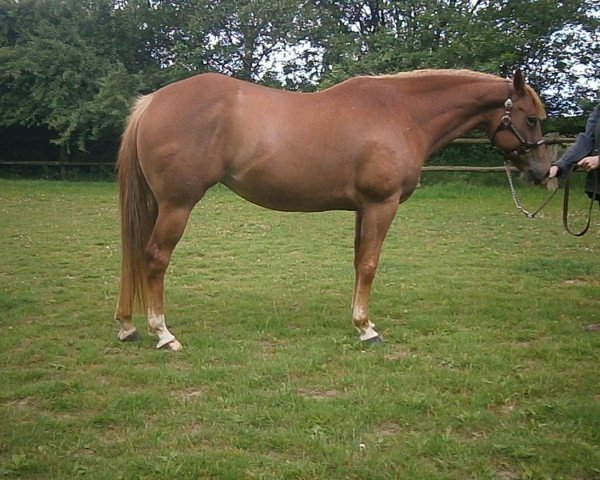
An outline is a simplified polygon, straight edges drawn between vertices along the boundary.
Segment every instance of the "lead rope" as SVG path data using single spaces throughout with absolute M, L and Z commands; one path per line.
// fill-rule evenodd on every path
M 509 161 L 505 161 L 505 169 L 508 180 L 511 193 L 514 202 L 517 209 L 523 213 L 527 218 L 532 219 L 550 202 L 557 193 L 558 189 L 554 190 L 554 191 L 543 203 L 539 208 L 532 213 L 525 209 L 520 200 L 515 187 L 513 183 L 512 174 Z
M 594 177 L 594 191 L 591 198 L 588 213 L 587 221 L 585 227 L 579 232 L 573 232 L 568 225 L 568 208 L 569 204 L 570 182 L 570 176 L 574 169 L 573 167 L 566 177 L 564 183 L 563 213 L 563 225 L 566 231 L 572 235 L 578 237 L 583 236 L 589 229 L 591 222 L 593 204 L 598 193 L 598 188 L 597 169 L 593 171 Z
M 572 168 L 566 176 L 564 182 L 563 215 L 562 214 L 563 225 L 566 231 L 570 234 L 577 237 L 583 236 L 588 231 L 591 224 L 592 211 L 594 202 L 596 197 L 600 192 L 598 192 L 597 170 L 592 171 L 595 177 L 595 185 L 593 194 L 591 198 L 587 216 L 587 221 L 585 227 L 579 232 L 572 231 L 568 224 L 568 214 L 570 190 L 570 178 L 575 168 Z M 525 209 L 521 202 L 513 183 L 512 175 L 509 161 L 505 161 L 505 168 L 513 200 L 517 209 L 523 213 L 527 218 L 532 219 L 551 201 L 559 189 L 557 187 L 554 191 L 538 209 L 532 213 Z

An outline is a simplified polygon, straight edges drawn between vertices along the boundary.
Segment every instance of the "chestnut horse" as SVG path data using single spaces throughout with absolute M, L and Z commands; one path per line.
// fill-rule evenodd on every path
M 317 93 L 296 93 L 277 90 L 215 74 L 204 74 L 176 82 L 138 99 L 130 117 L 122 141 L 117 163 L 122 237 L 122 258 L 119 300 L 115 316 L 120 323 L 119 339 L 124 341 L 140 339 L 131 319 L 134 307 L 147 311 L 150 330 L 159 336 L 157 347 L 176 351 L 182 347 L 166 326 L 163 302 L 165 272 L 191 212 L 211 186 L 221 183 L 248 201 L 274 210 L 310 212 L 333 210 L 356 211 L 355 246 L 355 282 L 351 318 L 363 342 L 381 341 L 368 315 L 368 302 L 382 244 L 400 203 L 408 199 L 416 187 L 423 164 L 432 153 L 473 128 L 482 128 L 520 171 L 525 179 L 536 184 L 545 183 L 550 167 L 538 120 L 546 115 L 540 99 L 518 70 L 512 80 L 465 70 L 427 70 L 387 76 L 354 78 Z

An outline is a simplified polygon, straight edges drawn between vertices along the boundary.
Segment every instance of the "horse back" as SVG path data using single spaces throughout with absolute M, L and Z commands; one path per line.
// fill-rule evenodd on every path
M 284 210 L 300 210 L 355 209 L 363 196 L 383 198 L 397 190 L 407 174 L 416 181 L 418 175 L 398 163 L 407 148 L 400 140 L 402 136 L 380 96 L 369 97 L 367 89 L 361 92 L 361 84 L 338 87 L 317 93 L 286 92 L 241 81 L 217 74 L 203 74 L 168 86 L 156 92 L 143 122 L 145 150 L 151 170 L 161 173 L 148 181 L 160 188 L 166 171 L 170 179 L 176 176 L 190 185 L 190 198 L 195 190 L 204 190 L 215 183 L 222 182 L 244 198 L 269 208 Z

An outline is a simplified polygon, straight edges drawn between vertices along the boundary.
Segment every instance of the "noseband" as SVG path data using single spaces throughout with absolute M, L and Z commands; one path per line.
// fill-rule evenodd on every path
M 509 91 L 508 97 L 504 104 L 505 107 L 505 111 L 500 123 L 497 127 L 491 138 L 492 145 L 496 146 L 494 141 L 497 134 L 502 131 L 507 130 L 511 131 L 515 137 L 519 140 L 521 146 L 517 149 L 509 152 L 504 152 L 501 148 L 500 150 L 508 157 L 516 158 L 540 147 L 545 141 L 543 137 L 536 142 L 528 142 L 523 134 L 514 124 L 511 117 L 511 111 L 514 105 L 512 99 L 513 87 L 511 83 L 508 83 Z

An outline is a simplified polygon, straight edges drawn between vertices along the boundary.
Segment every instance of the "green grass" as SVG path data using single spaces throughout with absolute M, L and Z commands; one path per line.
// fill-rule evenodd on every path
M 175 354 L 154 350 L 155 340 L 148 335 L 138 344 L 119 344 L 114 321 L 119 252 L 115 186 L 111 183 L 78 183 L 0 180 L 0 477 L 35 479 L 462 479 L 600 479 L 600 335 L 583 332 L 584 324 L 599 321 L 600 222 L 596 216 L 591 233 L 579 240 L 566 234 L 560 224 L 560 202 L 556 199 L 537 220 L 526 220 L 515 211 L 507 188 L 441 183 L 423 187 L 400 209 L 386 242 L 371 302 L 371 315 L 386 342 L 381 348 L 363 349 L 351 324 L 353 217 L 352 213 L 288 214 L 268 211 L 245 202 L 222 187 L 213 189 L 196 209 L 171 264 L 167 280 L 167 320 L 185 349 Z M 539 204 L 546 192 L 532 189 L 521 192 L 527 205 Z M 585 200 L 578 190 L 573 199 L 573 211 L 584 211 Z M 136 324 L 145 333 L 143 317 Z

